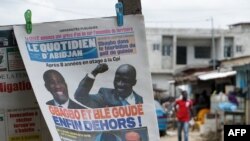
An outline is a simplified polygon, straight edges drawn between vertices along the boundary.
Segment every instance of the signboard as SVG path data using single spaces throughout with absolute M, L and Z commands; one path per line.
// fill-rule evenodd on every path
M 45 124 L 35 97 L 27 74 L 14 36 L 14 32 L 12 26 L 2 26 L 0 29 L 0 108 L 1 106 L 0 113 L 0 141 L 46 141 L 51 140 L 50 135 L 47 128 L 40 124 Z M 37 114 L 32 116 L 29 113 Z
M 40 117 L 40 113 L 39 109 L 35 109 L 31 108 L 32 109 L 16 109 L 10 110 L 7 112 L 8 124 L 8 129 L 9 141 L 40 141 L 41 139 L 40 130 L 41 132 Z

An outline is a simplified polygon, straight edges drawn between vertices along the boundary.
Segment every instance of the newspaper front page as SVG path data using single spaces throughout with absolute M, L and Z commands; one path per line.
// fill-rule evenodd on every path
M 14 27 L 15 34 L 24 63 L 37 99 L 41 109 L 54 140 L 73 141 L 100 141 L 104 140 L 115 141 L 125 141 L 131 138 L 137 138 L 146 141 L 155 141 L 159 140 L 159 136 L 153 97 L 151 77 L 149 68 L 146 44 L 145 31 L 143 16 L 139 15 L 130 15 L 124 17 L 124 26 L 117 26 L 116 17 L 67 21 L 36 24 L 33 25 L 33 30 L 31 34 L 26 34 L 25 25 L 19 25 Z

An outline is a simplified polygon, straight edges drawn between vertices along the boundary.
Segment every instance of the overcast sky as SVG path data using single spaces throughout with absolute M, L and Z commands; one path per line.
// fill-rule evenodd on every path
M 211 28 L 211 17 L 214 19 L 214 28 L 227 28 L 228 25 L 240 22 L 250 22 L 250 0 L 141 0 L 142 6 L 142 12 L 145 17 L 145 21 L 146 27 L 172 27 L 177 28 L 179 27 L 184 28 L 188 27 L 195 28 Z M 115 16 L 115 3 L 119 0 L 0 0 L 0 25 L 24 24 L 25 20 L 23 14 L 28 9 L 32 9 L 32 22 L 37 23 L 55 21 L 61 21 L 65 20 L 104 17 Z

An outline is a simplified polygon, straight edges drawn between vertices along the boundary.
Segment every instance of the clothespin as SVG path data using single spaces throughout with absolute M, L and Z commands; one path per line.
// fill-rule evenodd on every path
M 122 2 L 117 2 L 119 3 L 116 3 L 115 7 L 116 7 L 117 21 L 118 26 L 123 26 L 123 6 Z
M 32 25 L 31 18 L 32 14 L 31 10 L 28 9 L 25 13 L 24 15 L 26 22 L 26 31 L 29 35 L 32 31 Z

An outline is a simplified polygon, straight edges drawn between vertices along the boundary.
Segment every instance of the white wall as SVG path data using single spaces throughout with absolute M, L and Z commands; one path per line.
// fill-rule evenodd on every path
M 237 57 L 250 55 L 250 31 L 248 32 L 235 34 L 234 43 L 235 43 L 234 50 L 234 57 Z M 237 45 L 241 45 L 242 47 L 242 52 L 236 52 L 236 47 Z
M 161 69 L 162 64 L 161 45 L 161 35 L 153 32 L 148 31 L 146 34 L 147 45 L 149 60 L 150 69 L 153 70 Z M 160 49 L 158 51 L 154 51 L 153 48 L 153 44 L 158 44 L 160 45 Z
M 177 38 L 177 46 L 186 46 L 187 48 L 187 65 L 207 65 L 209 64 L 209 60 L 211 60 L 211 58 L 206 59 L 200 58 L 195 58 L 195 46 L 204 46 L 211 47 L 211 40 L 209 39 L 199 39 L 195 38 L 197 39 L 180 39 L 178 40 Z M 210 57 L 212 57 L 212 53 L 211 51 Z M 177 65 L 180 66 L 184 66 L 182 65 Z M 212 52 L 212 47 L 211 50 Z
M 170 73 L 174 72 L 175 70 L 186 66 L 180 65 L 176 66 L 176 56 L 175 52 L 176 50 L 176 46 L 180 44 L 180 39 L 187 39 L 191 40 L 193 39 L 198 40 L 207 39 L 207 44 L 211 45 L 211 29 L 184 29 L 164 28 L 146 28 L 147 45 L 149 56 L 150 68 L 155 72 L 159 71 L 160 72 L 164 71 Z M 241 28 L 236 27 L 232 29 L 227 30 L 215 29 L 215 42 L 216 54 L 216 58 L 220 60 L 225 59 L 224 54 L 224 37 L 234 37 L 234 43 L 233 50 L 234 48 L 233 57 L 250 56 L 250 31 L 249 26 L 243 28 L 239 26 Z M 170 36 L 174 37 L 173 42 L 173 53 L 171 57 L 166 56 L 162 56 L 161 49 L 163 36 Z M 187 65 L 198 64 L 206 64 L 211 59 L 198 59 L 194 58 L 194 46 L 192 42 L 187 43 L 188 49 L 188 56 Z M 152 47 L 154 43 L 160 44 L 160 51 L 152 51 Z M 242 46 L 242 52 L 236 52 L 236 46 Z M 212 58 L 212 53 L 211 56 Z
M 208 64 L 209 59 L 198 59 L 194 58 L 194 44 L 195 42 L 195 45 L 203 44 L 201 45 L 208 44 L 211 46 L 211 29 L 180 29 L 160 28 L 147 28 L 146 30 L 147 44 L 149 55 L 150 68 L 152 72 L 165 72 L 172 73 L 176 71 L 174 70 L 183 67 L 187 66 L 185 65 L 176 65 L 176 46 L 180 44 L 180 42 L 179 38 L 184 39 L 188 39 L 188 42 L 184 43 L 185 46 L 187 44 L 188 48 L 187 61 L 187 65 L 200 64 Z M 161 52 L 163 41 L 164 40 L 162 40 L 164 36 L 168 36 L 173 37 L 173 42 L 172 55 L 170 56 L 162 56 L 162 50 Z M 156 44 L 160 44 L 160 50 L 158 51 L 153 51 L 153 44 Z M 223 30 L 219 30 L 214 33 L 219 35 Z M 195 40 L 194 42 L 191 40 Z

